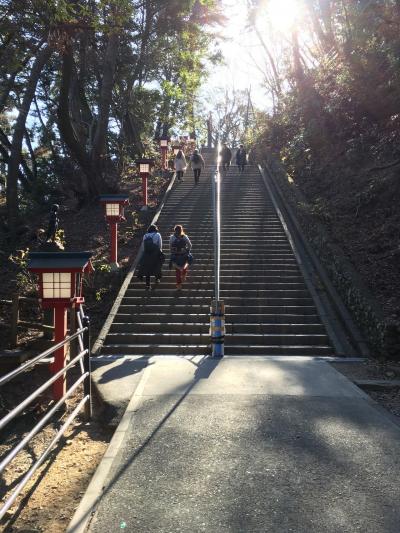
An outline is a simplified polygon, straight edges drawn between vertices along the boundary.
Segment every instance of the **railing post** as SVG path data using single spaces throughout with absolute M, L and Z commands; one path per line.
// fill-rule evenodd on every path
M 69 313 L 69 335 L 73 335 L 77 330 L 77 315 L 76 317 L 77 310 L 75 307 L 71 307 Z M 69 343 L 69 358 L 71 359 L 75 357 L 78 353 L 78 341 L 79 340 L 75 339 Z
M 12 300 L 11 322 L 10 343 L 10 348 L 15 348 L 18 343 L 18 333 L 19 311 L 19 294 L 17 293 L 13 295 Z
M 89 396 L 89 400 L 85 403 L 84 412 L 84 416 L 87 421 L 91 419 L 92 415 L 92 406 L 91 383 L 91 345 L 90 324 L 90 320 L 88 316 L 84 316 L 82 322 L 82 326 L 87 329 L 83 333 L 83 344 L 87 352 L 84 356 L 84 368 L 85 372 L 88 372 L 88 375 L 84 381 L 84 396 Z
M 214 300 L 211 305 L 210 314 L 210 331 L 212 346 L 212 357 L 217 358 L 222 358 L 224 355 L 225 325 L 225 321 L 224 302 L 220 300 Z

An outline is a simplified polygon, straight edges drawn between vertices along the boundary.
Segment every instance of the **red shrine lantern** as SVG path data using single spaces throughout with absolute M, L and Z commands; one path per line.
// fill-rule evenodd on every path
M 148 209 L 148 201 L 147 186 L 148 178 L 150 174 L 152 168 L 154 167 L 155 163 L 154 159 L 149 159 L 144 158 L 136 160 L 136 164 L 138 168 L 140 176 L 142 179 L 142 190 L 143 200 L 142 210 Z
M 164 138 L 161 138 L 159 142 L 160 142 L 161 157 L 162 161 L 161 164 L 162 170 L 166 170 L 167 168 L 167 154 L 168 150 L 169 140 L 167 137 L 162 137 Z
M 124 212 L 124 207 L 129 204 L 129 195 L 118 195 L 104 195 L 100 196 L 100 202 L 103 204 L 104 208 L 105 217 L 110 228 L 111 237 L 110 238 L 111 247 L 110 252 L 110 263 L 113 269 L 119 269 L 118 260 L 118 222 L 125 221 Z
M 54 309 L 54 340 L 55 344 L 64 340 L 67 332 L 67 309 L 76 307 L 84 302 L 82 282 L 84 273 L 92 273 L 93 269 L 90 259 L 92 252 L 31 252 L 28 257 L 28 270 L 38 275 L 39 279 L 39 295 L 41 307 L 45 309 Z M 50 367 L 53 375 L 64 368 L 66 363 L 66 347 L 62 346 L 54 354 L 54 361 Z M 53 399 L 58 400 L 62 398 L 66 391 L 65 374 L 53 384 Z

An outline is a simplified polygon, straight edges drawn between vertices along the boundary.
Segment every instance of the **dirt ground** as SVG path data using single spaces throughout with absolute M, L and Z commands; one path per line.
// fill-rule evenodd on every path
M 340 372 L 353 382 L 359 381 L 370 380 L 387 381 L 387 382 L 400 380 L 400 365 L 398 361 L 380 361 L 371 359 L 361 363 L 333 363 L 332 365 L 336 370 Z M 364 391 L 374 400 L 392 414 L 398 417 L 400 423 L 400 387 L 395 387 L 385 390 L 375 390 L 365 389 Z
M 80 415 L 68 429 L 64 436 L 32 478 L 0 524 L 0 529 L 6 533 L 29 532 L 60 533 L 64 532 L 96 468 L 105 452 L 112 435 L 112 431 L 104 427 L 95 418 L 87 424 Z M 9 495 L 35 461 L 46 449 L 58 430 L 65 421 L 68 415 L 82 398 L 82 390 L 80 387 L 67 403 L 67 410 L 55 416 L 52 420 L 7 467 L 1 479 L 0 489 L 1 499 Z M 3 432 L 3 437 L 0 449 L 0 458 L 3 459 L 6 455 L 45 413 L 49 400 L 48 396 L 43 396 L 16 419 Z M 31 375 L 31 387 L 41 379 L 45 378 L 46 372 L 43 366 Z M 13 405 L 2 395 L 2 411 L 8 411 Z M 18 397 L 12 404 L 18 403 Z
M 170 182 L 168 178 L 154 177 L 149 192 L 148 200 L 149 210 L 141 213 L 141 183 L 137 180 L 132 183 L 127 181 L 122 184 L 122 193 L 129 194 L 130 204 L 125 210 L 125 221 L 118 225 L 118 255 L 121 268 L 117 276 L 107 272 L 109 252 L 109 229 L 106 223 L 102 206 L 98 201 L 80 208 L 70 199 L 66 199 L 60 204 L 59 227 L 64 231 L 66 251 L 76 251 L 87 250 L 93 252 L 92 261 L 96 271 L 84 281 L 85 308 L 91 320 L 93 338 L 95 338 L 108 314 L 120 286 L 132 261 L 135 257 L 144 231 L 154 214 L 157 206 Z M 28 275 L 26 279 L 25 272 L 20 266 L 18 257 L 28 250 L 37 251 L 41 243 L 41 234 L 47 226 L 48 212 L 40 212 L 32 215 L 29 225 L 21 236 L 18 245 L 16 262 L 9 259 L 7 253 L 3 252 L 5 245 L 0 236 L 0 277 L 2 281 L 0 285 L 0 351 L 9 348 L 10 330 L 10 305 L 3 302 L 10 301 L 13 293 L 18 289 L 20 295 L 29 296 L 36 296 L 36 277 Z M 21 303 L 21 320 L 41 323 L 41 314 L 37 303 Z M 19 347 L 27 347 L 33 339 L 41 335 L 40 330 L 19 326 L 18 331 Z
M 111 439 L 112 432 L 95 418 L 88 424 L 80 417 L 74 421 L 61 440 L 27 485 L 0 525 L 0 530 L 7 533 L 30 532 L 60 533 L 65 531 L 85 490 Z M 92 338 L 94 342 L 109 311 L 129 267 L 137 253 L 144 230 L 152 217 L 169 181 L 164 178 L 157 178 L 149 189 L 149 211 L 144 214 L 140 212 L 141 187 L 139 182 L 126 183 L 126 190 L 130 196 L 130 205 L 125 211 L 126 221 L 119 225 L 119 253 L 120 271 L 117 276 L 107 271 L 109 233 L 101 206 L 96 203 L 80 209 L 68 203 L 68 199 L 61 205 L 60 226 L 65 232 L 66 250 L 89 250 L 93 252 L 93 260 L 96 272 L 84 283 L 85 309 L 91 320 Z M 82 397 L 82 390 L 78 389 L 67 403 L 67 410 L 54 418 L 9 465 L 0 479 L 0 500 L 10 493 L 34 462 L 47 447 L 67 416 Z M 17 286 L 18 276 L 22 270 L 18 264 L 9 260 L 7 254 L 0 252 L 0 352 L 9 347 L 10 315 L 9 305 L 1 301 L 10 299 Z M 49 396 L 43 395 L 5 428 L 1 433 L 0 461 L 44 415 L 51 401 Z M 29 372 L 2 388 L 0 392 L 0 418 L 16 405 L 43 382 L 48 375 L 47 366 L 37 366 L 33 371 Z M 24 351 L 29 348 L 35 355 L 49 346 L 38 329 L 20 326 L 18 330 L 19 349 Z M 23 251 L 37 249 L 40 243 L 37 237 L 37 229 L 46 227 L 48 213 L 37 213 L 30 221 L 30 225 L 20 239 L 19 248 Z M 21 319 L 39 323 L 43 319 L 37 304 L 24 302 L 21 307 Z M 0 359 L 0 375 L 8 372 L 13 365 Z M 21 294 L 32 296 L 29 283 L 19 283 Z M 99 405 L 95 405 L 95 413 L 99 411 Z M 0 238 L 0 250 L 4 249 Z M 35 292 L 34 278 L 32 285 Z

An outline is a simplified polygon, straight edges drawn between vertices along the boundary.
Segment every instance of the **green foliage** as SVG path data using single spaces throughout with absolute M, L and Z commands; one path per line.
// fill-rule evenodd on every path
M 16 284 L 17 290 L 20 294 L 33 293 L 36 289 L 36 282 L 35 278 L 27 269 L 27 261 L 30 249 L 28 248 L 16 251 L 18 252 L 9 256 L 9 261 L 15 265 L 17 269 L 16 280 Z
M 176 0 L 169 2 L 154 0 L 139 3 L 135 0 L 38 0 L 34 2 L 17 2 L 17 8 L 14 0 L 4 0 L 0 5 L 0 17 L 2 21 L 2 41 L 0 71 L 0 156 L 7 167 L 16 117 L 4 112 L 19 110 L 26 90 L 34 59 L 41 48 L 50 47 L 52 55 L 41 71 L 27 121 L 20 168 L 19 201 L 23 216 L 65 196 L 76 196 L 80 204 L 100 192 L 117 190 L 121 176 L 135 157 L 151 152 L 150 139 L 170 132 L 174 126 L 185 127 L 194 122 L 193 103 L 198 89 L 206 74 L 205 64 L 209 59 L 209 45 L 213 37 L 213 27 L 219 20 L 217 2 L 213 0 Z M 63 77 L 63 69 L 70 71 Z
M 102 301 L 103 297 L 108 293 L 108 289 L 104 288 L 100 288 L 100 289 L 96 291 L 95 296 L 95 300 L 98 302 Z

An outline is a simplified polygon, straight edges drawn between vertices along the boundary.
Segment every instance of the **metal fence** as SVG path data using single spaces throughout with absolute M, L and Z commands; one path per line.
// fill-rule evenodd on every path
M 24 449 L 33 438 L 40 432 L 56 413 L 81 385 L 83 385 L 83 397 L 72 411 L 40 457 L 35 461 L 7 498 L 0 509 L 0 521 L 14 503 L 25 486 L 45 460 L 82 409 L 84 409 L 85 420 L 91 418 L 91 381 L 90 358 L 90 319 L 84 315 L 82 305 L 77 311 L 77 319 L 78 331 L 66 337 L 66 339 L 28 361 L 9 373 L 0 378 L 0 388 L 50 356 L 59 349 L 65 346 L 71 346 L 73 342 L 78 342 L 78 354 L 71 356 L 65 367 L 56 373 L 42 385 L 15 407 L 0 420 L 0 431 L 19 415 L 37 398 L 54 383 L 59 379 L 65 378 L 67 371 L 79 365 L 81 375 L 66 392 L 62 398 L 57 401 L 19 443 L 10 450 L 0 463 L 0 476 L 4 472 L 5 468 L 11 463 L 20 451 Z

